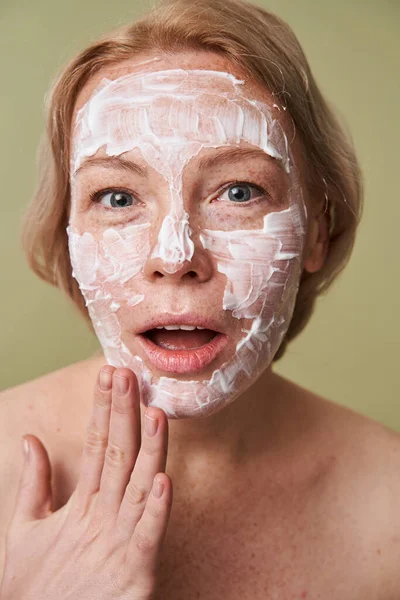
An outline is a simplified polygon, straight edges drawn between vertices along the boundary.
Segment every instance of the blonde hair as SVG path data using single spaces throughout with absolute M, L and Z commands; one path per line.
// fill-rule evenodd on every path
M 307 183 L 313 197 L 325 195 L 329 209 L 329 246 L 324 266 L 314 274 L 303 270 L 291 324 L 273 360 L 283 357 L 288 342 L 302 331 L 313 312 L 317 296 L 325 292 L 349 261 L 362 211 L 362 180 L 354 149 L 333 111 L 317 87 L 304 53 L 290 27 L 278 17 L 259 7 L 241 0 L 166 0 L 133 23 L 121 27 L 95 41 L 64 66 L 46 98 L 47 129 L 40 143 L 38 157 L 39 178 L 37 187 L 23 223 L 22 243 L 30 266 L 39 277 L 64 291 L 72 300 L 91 325 L 84 299 L 72 274 L 66 229 L 68 222 L 70 196 L 69 159 L 72 118 L 77 96 L 89 79 L 102 68 L 133 57 L 145 51 L 170 52 L 189 50 L 204 50 L 222 54 L 233 63 L 243 68 L 257 81 L 261 83 L 287 108 L 304 147 L 308 164 Z

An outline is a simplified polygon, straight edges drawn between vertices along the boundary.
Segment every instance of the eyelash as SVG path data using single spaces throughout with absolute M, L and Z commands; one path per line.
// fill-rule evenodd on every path
M 89 195 L 91 202 L 99 203 L 103 195 L 110 193 L 126 193 L 130 195 L 134 198 L 138 199 L 135 193 L 126 189 L 120 188 L 108 188 L 92 192 Z M 269 197 L 268 193 L 261 186 L 245 181 L 233 181 L 217 192 L 220 195 L 232 187 L 243 185 L 254 188 L 258 191 L 265 197 Z M 260 197 L 255 200 L 251 200 L 243 202 L 228 201 L 230 204 L 234 204 L 247 206 L 251 205 L 258 204 L 264 199 Z M 112 207 L 102 206 L 107 210 L 113 210 L 117 207 Z M 133 204 L 132 205 L 125 208 L 131 208 Z M 125 207 L 122 207 L 118 210 L 121 210 Z
M 130 195 L 135 198 L 137 198 L 136 197 L 135 193 L 126 189 L 120 188 L 109 188 L 91 192 L 89 195 L 91 202 L 98 203 L 100 203 L 101 197 L 106 194 L 109 193 L 125 193 Z M 103 208 L 110 210 L 110 209 L 114 209 L 116 207 L 108 207 L 104 206 Z M 131 207 L 126 207 L 129 208 Z

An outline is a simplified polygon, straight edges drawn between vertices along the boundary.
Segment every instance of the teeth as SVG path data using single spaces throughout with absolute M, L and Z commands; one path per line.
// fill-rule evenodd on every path
M 192 331 L 196 329 L 202 330 L 206 329 L 203 327 L 199 327 L 188 325 L 171 325 L 169 326 L 160 326 L 155 328 L 157 329 L 176 330 L 185 330 Z

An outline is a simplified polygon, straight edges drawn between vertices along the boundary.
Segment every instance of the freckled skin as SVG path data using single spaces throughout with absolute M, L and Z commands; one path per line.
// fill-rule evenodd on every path
M 226 138 L 229 145 L 249 147 L 252 133 L 251 120 L 268 118 L 268 126 L 262 143 L 271 148 L 265 154 L 281 157 L 286 167 L 270 167 L 259 159 L 208 170 L 196 184 L 201 187 L 200 207 L 191 202 L 190 189 L 197 172 L 193 158 L 182 167 L 179 150 L 176 162 L 157 153 L 165 135 L 152 128 L 159 136 L 155 149 L 150 152 L 147 134 L 135 144 L 134 134 L 127 137 L 124 129 L 110 136 L 116 116 L 102 115 L 102 94 L 106 99 L 105 106 L 117 110 L 116 99 L 110 104 L 107 93 L 113 99 L 113 87 L 117 88 L 116 98 L 135 96 L 134 111 L 141 98 L 134 95 L 134 86 L 146 86 L 146 76 L 153 77 L 154 69 L 146 72 L 120 75 L 110 73 L 86 104 L 78 101 L 79 111 L 73 137 L 73 165 L 79 169 L 85 156 L 93 156 L 104 142 L 108 154 L 114 155 L 140 151 L 148 164 L 161 174 L 171 172 L 170 191 L 164 186 L 162 193 L 144 184 L 145 202 L 136 203 L 131 219 L 110 230 L 114 211 L 100 212 L 85 201 L 84 188 L 87 179 L 85 174 L 72 179 L 72 210 L 69 230 L 71 255 L 74 271 L 88 304 L 89 311 L 109 364 L 130 367 L 138 376 L 144 404 L 161 407 L 170 418 L 206 417 L 222 409 L 243 393 L 268 367 L 290 322 L 300 278 L 305 229 L 305 208 L 298 172 L 291 155 L 286 154 L 286 136 L 276 115 L 272 117 L 266 104 L 252 105 L 255 99 L 247 89 L 215 95 L 219 85 L 233 88 L 226 73 L 217 71 L 190 71 L 185 85 L 194 90 L 201 89 L 200 99 L 211 113 L 210 128 L 216 115 L 223 121 L 225 110 L 241 110 L 245 116 L 242 140 Z M 164 312 L 180 312 L 184 308 L 199 311 L 203 297 L 215 301 L 200 314 L 218 316 L 230 330 L 232 342 L 212 365 L 199 376 L 175 378 L 162 376 L 146 363 L 146 359 L 130 334 L 129 320 L 141 321 L 148 315 L 159 311 L 152 301 L 156 291 L 164 295 Z M 265 193 L 257 192 L 258 201 L 248 206 L 227 200 L 216 202 L 215 189 L 228 181 L 248 180 L 268 189 Z M 140 270 L 120 270 L 121 261 L 131 260 L 125 232 L 137 223 L 148 228 L 139 235 L 149 235 L 138 256 Z M 186 154 L 195 135 L 197 147 L 193 155 L 205 158 L 207 145 L 199 153 L 198 142 L 206 144 L 210 133 L 203 133 L 195 131 L 181 147 Z M 170 283 L 186 281 L 196 272 L 196 284 L 180 286 L 182 293 L 173 303 L 168 297 Z M 155 77 L 179 81 L 183 70 L 161 70 L 158 64 Z M 178 119 L 176 126 L 177 140 L 189 135 Z M 98 131 L 91 133 L 81 122 L 99 123 Z M 207 116 L 199 111 L 197 118 L 208 132 Z M 154 287 L 154 272 L 163 273 L 163 282 Z M 122 253 L 110 261 L 110 251 L 118 245 Z M 184 236 L 173 242 L 163 238 L 167 234 Z M 108 284 L 108 279 L 124 286 L 118 291 Z M 130 123 L 143 121 L 143 114 L 131 118 Z M 174 100 L 174 94 L 163 92 L 163 98 Z M 182 233 L 178 233 L 185 222 L 191 226 Z M 113 237 L 113 247 L 105 240 L 105 235 Z M 196 305 L 188 298 L 196 290 Z M 176 244 L 181 244 L 177 256 L 172 255 Z M 93 280 L 86 280 L 85 273 L 97 275 Z M 169 130 L 162 118 L 160 131 Z M 170 154 L 171 146 L 167 137 L 166 153 Z M 89 245 L 82 243 L 87 235 L 91 236 Z M 234 122 L 228 119 L 224 125 L 229 129 Z M 172 266 L 183 253 L 186 258 Z M 193 104 L 193 90 L 187 100 Z M 124 120 L 129 109 L 124 104 Z M 180 83 L 177 90 L 182 94 L 184 89 Z M 146 107 L 151 90 L 146 92 Z M 154 95 L 156 106 L 161 96 Z M 218 112 L 225 101 L 228 107 Z M 243 232 L 255 232 L 246 237 Z M 104 222 L 98 219 L 104 213 Z
M 265 465 L 271 462 L 268 458 L 275 444 L 279 445 L 287 436 L 294 441 L 298 435 L 294 432 L 302 429 L 302 421 L 293 410 L 293 384 L 273 372 L 270 363 L 255 382 L 222 410 L 202 419 L 169 419 L 170 445 L 168 459 L 168 471 L 181 481 L 186 477 L 180 472 L 183 454 L 199 480 L 199 465 L 207 464 L 206 481 L 215 481 L 214 472 L 218 472 L 218 480 L 234 483 L 251 464 L 256 469 L 260 456 L 265 472 Z M 149 294 L 152 302 L 147 311 L 164 312 L 168 306 L 179 310 L 176 291 L 177 286 L 188 291 L 185 301 L 195 297 L 196 312 L 203 315 L 214 314 L 236 340 L 240 332 L 239 321 L 229 317 L 229 311 L 225 311 L 216 302 L 225 286 L 225 276 L 214 271 L 205 253 L 195 253 L 190 269 L 205 288 L 203 295 L 188 285 L 190 272 L 185 271 L 171 276 L 162 271 L 162 265 L 149 261 L 141 283 L 145 295 Z M 311 273 L 321 267 L 324 261 L 324 240 L 327 234 L 327 225 L 319 216 L 320 206 L 307 192 L 305 174 L 307 157 L 298 135 L 293 135 L 293 127 L 289 114 L 283 110 L 275 115 L 288 135 L 307 207 L 308 222 L 302 267 Z M 246 79 L 244 90 L 251 97 L 273 105 L 274 99 L 265 87 L 252 80 L 247 74 L 224 57 L 212 53 L 193 51 L 158 57 L 157 69 L 216 69 L 232 73 L 239 79 Z M 107 67 L 88 80 L 78 96 L 73 115 L 73 124 L 79 110 L 85 105 L 104 77 L 114 79 L 137 69 L 137 63 L 153 58 L 148 54 L 143 54 L 132 59 Z M 106 358 L 102 355 L 94 364 L 95 370 L 87 372 L 87 367 L 80 375 L 86 382 L 87 393 L 82 395 L 75 409 L 75 421 L 85 422 L 90 406 L 90 392 L 96 369 L 101 367 Z M 128 332 L 148 316 L 142 303 L 125 314 L 122 323 Z M 151 181 L 155 189 L 161 192 L 151 206 L 167 210 L 164 192 L 167 188 L 164 179 L 154 169 L 151 173 Z M 103 216 L 92 214 L 84 206 L 78 213 L 85 231 L 92 222 L 93 227 L 100 227 Z M 87 171 L 85 180 L 81 185 L 82 192 L 87 199 L 90 190 L 95 188 L 99 178 L 98 171 Z M 183 174 L 183 186 L 201 189 L 204 179 L 196 186 L 194 170 L 186 169 Z M 120 173 L 111 183 L 128 186 L 129 177 Z M 156 211 L 152 222 L 159 228 L 163 216 Z M 199 224 L 194 228 L 194 237 L 199 235 Z M 187 486 L 184 493 L 186 498 L 191 487 Z M 147 196 L 152 191 L 146 186 Z M 145 408 L 141 402 L 142 416 Z M 135 150 L 130 154 L 136 158 Z M 323 241 L 317 244 L 318 237 Z
M 249 600 L 280 598 L 359 598 L 361 585 L 377 581 L 374 571 L 382 569 L 385 539 L 395 548 L 400 538 L 394 534 L 392 513 L 387 516 L 387 498 L 380 495 L 399 468 L 381 472 L 382 456 L 387 455 L 387 446 L 371 442 L 370 431 L 360 420 L 274 373 L 266 360 L 262 374 L 230 404 L 203 419 L 187 418 L 169 419 L 168 472 L 175 488 L 172 514 L 163 550 L 160 574 L 165 585 L 154 600 L 186 600 L 190 598 Z M 150 313 L 182 308 L 182 300 L 193 303 L 201 314 L 212 314 L 228 327 L 236 342 L 242 335 L 242 322 L 221 306 L 227 278 L 219 271 L 199 241 L 206 212 L 190 200 L 206 198 L 218 181 L 196 180 L 196 170 L 188 164 L 182 180 L 196 251 L 187 269 L 168 274 L 158 260 L 147 260 L 137 287 L 129 291 L 129 285 L 111 287 L 114 302 L 120 293 L 123 307 L 123 293 L 143 292 L 151 302 L 119 310 L 123 336 Z M 13 440 L 28 430 L 48 436 L 44 440 L 54 466 L 55 510 L 65 504 L 75 488 L 79 472 L 81 444 L 91 407 L 93 383 L 106 358 L 99 356 L 71 366 L 39 386 L 28 384 L 24 406 L 32 410 L 29 430 L 26 418 L 22 429 L 13 427 Z M 157 68 L 205 68 L 233 72 L 239 79 L 248 77 L 221 56 L 196 52 L 163 57 Z M 302 267 L 312 273 L 323 264 L 322 247 L 315 243 L 323 230 L 311 197 L 305 192 L 308 222 Z M 151 181 L 142 192 L 151 205 L 152 243 L 168 209 L 168 185 L 156 171 L 151 172 Z M 137 59 L 110 67 L 89 80 L 78 98 L 77 109 L 85 104 L 103 76 L 116 78 L 133 70 Z M 287 132 L 303 191 L 306 155 L 297 136 L 293 137 L 289 115 L 276 112 Z M 87 204 L 79 208 L 76 226 L 96 237 L 96 228 L 103 234 L 104 213 L 91 213 Z M 247 78 L 246 89 L 250 96 L 271 104 L 274 100 L 264 88 Z M 235 228 L 234 218 L 218 208 L 218 226 L 213 229 L 226 232 Z M 82 199 L 99 183 L 99 172 L 92 171 L 80 185 Z M 262 222 L 253 215 L 240 217 L 243 229 L 261 228 Z M 231 180 L 236 174 L 235 169 L 218 168 L 212 177 Z M 118 173 L 109 184 L 129 187 L 130 177 Z M 245 162 L 245 177 L 259 176 L 261 168 Z M 377 513 L 389 522 L 387 538 L 381 535 L 382 518 L 374 528 Z M 15 421 L 20 426 L 21 404 L 13 402 Z M 375 592 L 362 595 L 364 599 L 379 598 L 381 578 Z M 124 219 L 113 217 L 112 228 L 125 227 Z M 280 188 L 279 178 L 273 181 L 272 191 Z M 366 446 L 374 448 L 361 462 Z M 15 445 L 15 455 L 21 460 L 19 447 Z M 267 181 L 273 180 L 269 171 Z
M 169 419 L 170 448 L 168 461 L 169 469 L 181 482 L 185 477 L 181 471 L 183 454 L 200 480 L 199 465 L 206 465 L 207 480 L 214 481 L 212 473 L 218 470 L 218 481 L 222 475 L 225 481 L 235 482 L 243 470 L 247 473 L 249 464 L 257 465 L 260 455 L 264 466 L 269 461 L 264 450 L 267 443 L 269 455 L 276 443 L 285 437 L 281 430 L 286 429 L 291 440 L 296 438 L 294 428 L 301 428 L 300 416 L 295 417 L 291 398 L 294 393 L 292 384 L 273 372 L 271 363 L 248 388 L 239 392 L 237 400 L 204 419 Z M 203 315 L 213 314 L 233 337 L 235 343 L 241 336 L 239 320 L 232 318 L 229 311 L 224 311 L 221 305 L 221 298 L 226 282 L 226 277 L 214 269 L 207 253 L 198 251 L 194 255 L 188 270 L 169 276 L 157 261 L 148 261 L 140 282 L 143 293 L 152 300 L 145 311 L 143 302 L 125 313 L 121 320 L 124 330 L 131 331 L 150 314 L 158 314 L 170 309 L 177 311 L 182 308 L 182 302 L 176 292 L 177 288 L 187 292 L 184 297 L 185 308 L 192 306 L 194 297 L 196 313 Z M 320 207 L 308 193 L 305 178 L 307 157 L 298 135 L 294 136 L 292 123 L 287 111 L 277 111 L 275 115 L 288 135 L 307 209 L 307 228 L 302 265 L 305 270 L 312 272 L 323 266 L 323 246 L 315 243 L 319 236 L 324 240 L 324 232 L 317 227 L 322 222 L 319 216 Z M 248 96 L 273 105 L 274 99 L 265 87 L 252 80 L 244 71 L 233 65 L 224 57 L 211 53 L 194 51 L 158 57 L 156 69 L 216 69 L 234 74 L 237 78 L 246 80 L 243 90 Z M 77 113 L 87 102 L 104 77 L 115 79 L 138 68 L 137 63 L 148 60 L 152 55 L 144 54 L 104 69 L 88 80 L 78 96 L 73 117 L 74 124 Z M 168 211 L 168 185 L 154 169 L 151 173 L 151 184 L 143 184 L 146 197 L 151 199 L 152 223 L 159 229 L 164 213 Z M 197 172 L 187 165 L 183 174 L 183 189 L 189 188 L 204 198 L 211 192 L 209 177 L 196 181 Z M 88 211 L 85 204 L 77 213 L 84 231 L 101 226 L 103 215 Z M 99 172 L 91 170 L 80 183 L 82 193 L 86 198 L 99 182 Z M 90 395 L 81 397 L 79 407 L 75 406 L 76 415 L 86 415 L 89 409 Z M 129 187 L 130 177 L 120 172 L 109 184 Z M 197 239 L 200 233 L 200 222 L 193 226 L 193 236 L 197 251 L 201 249 Z M 200 219 L 201 213 L 197 203 L 192 203 L 190 217 Z M 228 179 L 236 177 L 236 169 L 229 170 Z M 224 214 L 222 227 L 229 224 L 229 217 Z M 130 156 L 140 158 L 140 151 L 133 150 Z M 247 160 L 245 174 L 254 167 Z M 103 355 L 98 362 L 99 369 L 106 359 Z M 279 189 L 279 181 L 274 180 L 273 189 Z M 90 377 L 86 386 L 91 389 Z M 86 376 L 95 377 L 94 371 Z M 189 486 L 184 492 L 187 498 Z M 140 409 L 143 415 L 143 402 Z M 205 377 L 212 373 L 206 371 Z M 204 293 L 198 291 L 203 287 Z

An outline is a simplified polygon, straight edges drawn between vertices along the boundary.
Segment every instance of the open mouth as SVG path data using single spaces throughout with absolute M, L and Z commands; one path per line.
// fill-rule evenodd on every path
M 147 330 L 137 336 L 152 365 L 161 371 L 173 372 L 182 374 L 199 372 L 215 360 L 225 347 L 229 340 L 228 336 L 222 333 L 208 329 L 192 326 L 166 326 Z
M 144 336 L 154 344 L 167 350 L 193 350 L 207 344 L 218 335 L 218 332 L 207 329 L 194 327 L 189 328 L 169 329 L 163 327 L 151 329 L 143 333 Z

